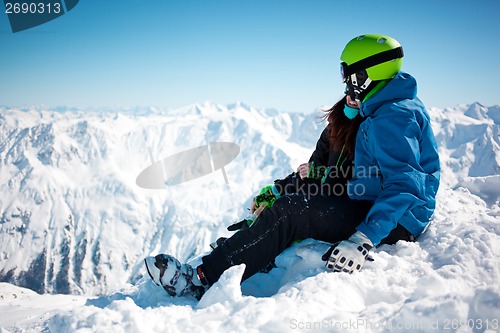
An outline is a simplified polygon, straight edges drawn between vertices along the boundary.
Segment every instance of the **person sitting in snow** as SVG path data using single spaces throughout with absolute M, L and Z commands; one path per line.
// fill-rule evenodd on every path
M 296 240 L 310 238 L 334 244 L 323 256 L 329 271 L 350 273 L 361 270 L 370 250 L 381 244 L 392 244 L 400 240 L 414 241 L 426 227 L 435 208 L 435 199 L 439 184 L 439 160 L 435 138 L 430 125 L 430 118 L 423 104 L 416 96 L 416 80 L 409 74 L 401 71 L 403 51 L 399 42 L 392 37 L 369 33 L 352 39 L 345 47 L 341 55 L 341 74 L 346 87 L 346 96 L 330 110 L 328 127 L 322 135 L 310 162 L 299 167 L 298 174 L 303 178 L 321 178 L 322 184 L 331 180 L 345 183 L 344 191 L 320 195 L 297 191 L 288 192 L 277 182 L 266 194 L 268 199 L 259 201 L 253 207 L 262 211 L 251 227 L 243 229 L 221 243 L 209 254 L 202 258 L 202 264 L 195 268 L 181 263 L 171 255 L 162 254 L 144 259 L 147 271 L 155 283 L 162 286 L 171 296 L 192 295 L 199 299 L 207 288 L 216 282 L 225 270 L 234 265 L 246 264 L 243 281 L 258 272 Z M 354 154 L 352 177 L 329 177 L 331 170 L 337 172 L 343 168 L 342 157 Z M 356 122 L 361 122 L 355 136 L 344 134 L 357 127 Z M 331 166 L 319 173 L 316 163 Z M 258 205 L 268 205 L 264 210 Z M 327 157 L 334 157 L 330 162 Z

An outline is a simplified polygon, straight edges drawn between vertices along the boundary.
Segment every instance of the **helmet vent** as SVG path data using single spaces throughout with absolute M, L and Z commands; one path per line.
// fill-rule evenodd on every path
M 380 38 L 376 41 L 380 44 L 384 44 L 387 40 L 388 39 L 381 37 L 383 38 Z
M 357 38 L 358 42 L 359 40 L 363 40 L 365 36 L 363 35 L 359 36 Z

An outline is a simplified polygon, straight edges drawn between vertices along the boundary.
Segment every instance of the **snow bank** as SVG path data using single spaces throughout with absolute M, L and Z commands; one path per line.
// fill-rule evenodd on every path
M 120 291 L 119 298 L 114 294 L 103 298 L 105 302 L 98 307 L 91 301 L 84 307 L 52 317 L 48 324 L 52 332 L 65 332 L 79 326 L 74 332 L 96 331 L 133 332 L 150 332 L 154 330 L 173 332 L 197 331 L 206 332 L 273 332 L 300 331 L 371 332 L 400 331 L 423 332 L 438 331 L 483 332 L 487 328 L 492 332 L 499 332 L 500 298 L 500 272 L 499 247 L 500 241 L 499 208 L 489 209 L 476 197 L 464 190 L 445 189 L 441 193 L 438 213 L 432 224 L 417 243 L 401 243 L 391 246 L 385 245 L 373 252 L 374 262 L 369 262 L 359 274 L 326 273 L 320 258 L 329 245 L 308 239 L 285 251 L 277 260 L 278 268 L 268 274 L 258 274 L 239 286 L 243 267 L 234 267 L 226 272 L 221 279 L 200 301 L 171 298 L 145 278 L 139 284 Z M 268 296 L 253 296 L 268 293 L 276 287 Z

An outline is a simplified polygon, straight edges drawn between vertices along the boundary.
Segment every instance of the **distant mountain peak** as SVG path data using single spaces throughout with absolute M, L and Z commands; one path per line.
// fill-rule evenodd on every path
M 475 119 L 482 120 L 487 119 L 488 108 L 478 102 L 475 102 L 468 107 L 464 114 L 470 117 Z

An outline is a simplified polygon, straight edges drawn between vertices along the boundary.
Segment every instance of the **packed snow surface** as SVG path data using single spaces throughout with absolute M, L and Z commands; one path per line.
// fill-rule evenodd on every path
M 93 111 L 69 109 L 49 110 L 41 108 L 16 109 L 0 107 L 0 282 L 0 332 L 419 332 L 500 332 L 500 141 L 499 136 L 500 106 L 485 107 L 478 103 L 445 109 L 429 108 L 441 155 L 442 177 L 436 212 L 431 225 L 415 243 L 400 242 L 393 246 L 384 245 L 372 251 L 374 261 L 366 263 L 361 273 L 351 274 L 327 272 L 321 259 L 329 244 L 307 239 L 290 247 L 276 259 L 277 267 L 267 274 L 259 273 L 239 286 L 244 265 L 230 268 L 199 302 L 191 298 L 171 298 L 147 277 L 142 261 L 145 256 L 168 252 L 183 261 L 196 263 L 217 237 L 232 235 L 225 228 L 245 216 L 252 196 L 263 186 L 290 173 L 301 163 L 307 161 L 325 124 L 320 121 L 321 112 L 306 114 L 291 114 L 268 110 L 257 110 L 241 103 L 222 105 L 207 102 L 177 110 L 144 109 Z M 225 167 L 229 185 L 220 171 L 164 190 L 144 190 L 135 184 L 136 176 L 152 162 L 209 142 L 233 142 L 240 146 L 241 154 Z

